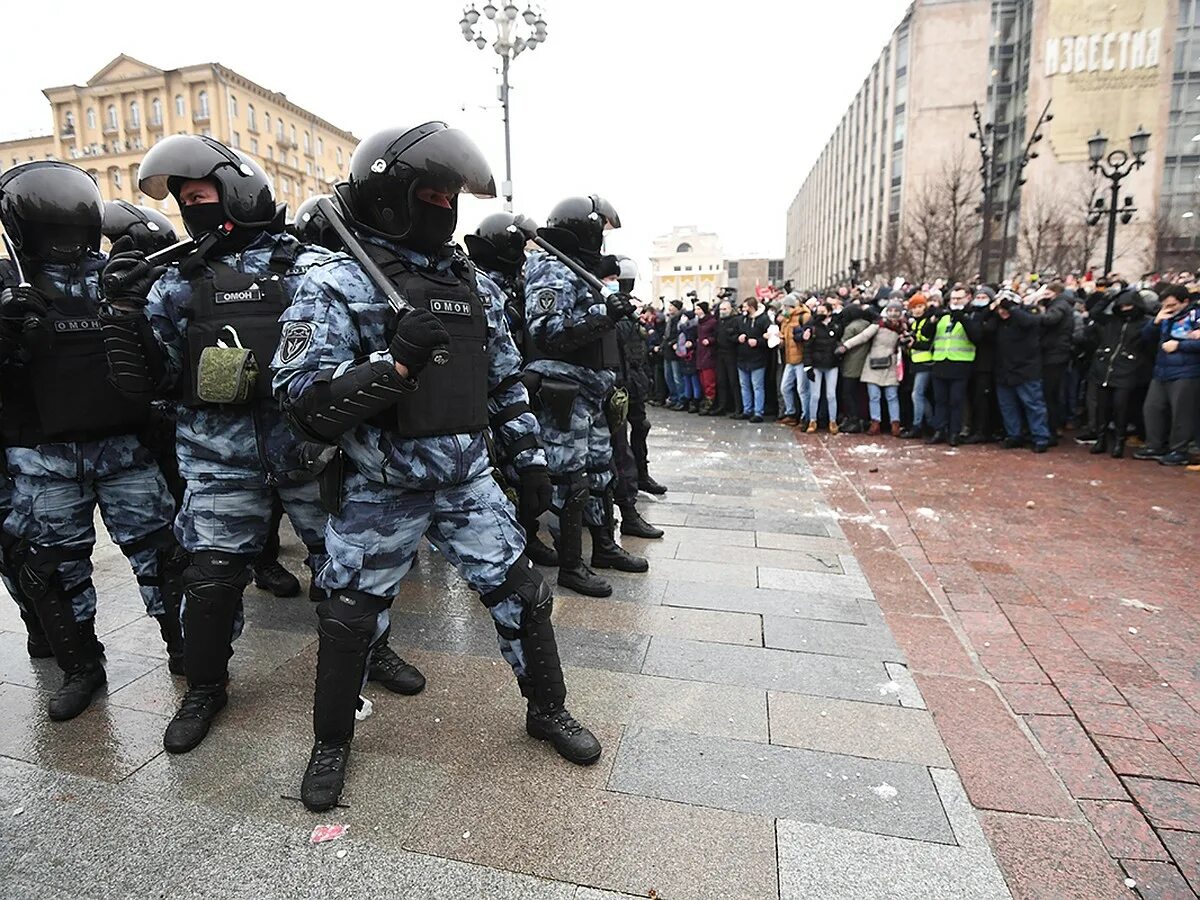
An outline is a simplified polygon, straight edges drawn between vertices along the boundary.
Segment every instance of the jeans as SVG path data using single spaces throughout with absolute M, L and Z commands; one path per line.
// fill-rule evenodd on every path
M 1189 443 L 1195 434 L 1200 402 L 1200 379 L 1193 378 L 1168 381 L 1152 380 L 1143 407 L 1146 430 L 1146 445 L 1153 449 L 1175 452 L 1186 452 Z
M 681 399 L 692 400 L 698 401 L 702 395 L 699 375 L 695 372 L 690 373 L 682 373 L 681 378 L 682 384 Z
M 957 436 L 962 430 L 968 383 L 968 379 L 964 378 L 951 379 L 934 377 L 932 381 L 934 398 L 934 408 L 932 418 L 933 427 L 938 431 L 943 432 L 948 436 Z M 985 409 L 989 400 L 985 397 L 982 404 Z M 986 421 L 987 412 L 983 413 Z
M 872 421 L 879 421 L 881 417 L 881 393 L 886 396 L 890 421 L 897 424 L 900 420 L 899 395 L 898 385 L 881 386 L 869 382 L 867 386 L 870 417 Z
M 837 423 L 837 386 L 839 371 L 837 367 L 824 369 L 816 368 L 812 369 L 816 377 L 809 386 L 810 421 L 817 418 L 821 393 L 823 389 L 830 423 Z
M 1042 383 L 1039 378 L 1014 385 L 997 383 L 997 395 L 1007 437 L 1011 439 L 1021 438 L 1023 432 L 1022 421 L 1022 412 L 1027 423 L 1035 445 L 1040 446 L 1049 445 L 1050 435 Z
M 802 364 L 787 364 L 784 370 L 781 386 L 781 391 L 784 403 L 784 416 L 796 417 L 798 413 L 800 418 L 807 420 L 809 416 L 809 382 L 805 374 Z M 796 399 L 799 395 L 799 409 L 797 409 Z
M 934 411 L 930 409 L 930 405 L 927 400 L 927 394 L 932 378 L 932 371 L 928 369 L 916 370 L 913 377 L 912 392 L 913 413 L 912 426 L 913 430 L 919 430 L 928 418 L 931 423 L 935 420 Z M 936 408 L 936 400 L 933 408 Z
M 663 359 L 663 370 L 667 391 L 667 402 L 671 404 L 678 403 L 682 395 L 681 373 L 679 361 L 675 359 Z
M 739 380 L 742 397 L 742 407 L 744 412 L 749 415 L 763 416 L 765 403 L 765 389 L 766 369 L 764 367 L 747 371 L 739 368 Z

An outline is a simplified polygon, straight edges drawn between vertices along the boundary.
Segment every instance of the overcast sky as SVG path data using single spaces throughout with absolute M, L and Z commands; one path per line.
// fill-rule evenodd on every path
M 727 257 L 784 254 L 786 208 L 907 6 L 909 0 L 840 0 L 830 3 L 747 0 L 707 5 L 623 0 L 552 0 L 542 5 L 550 36 L 545 44 L 515 60 L 510 74 L 515 208 L 543 222 L 550 206 L 564 195 L 600 193 L 612 201 L 624 221 L 607 246 L 646 262 L 652 237 L 688 223 L 720 234 Z M 217 61 L 362 137 L 381 127 L 441 119 L 468 131 L 489 157 L 499 185 L 504 175 L 503 132 L 497 93 L 499 57 L 464 42 L 457 24 L 464 4 L 450 0 L 367 2 L 142 4 L 135 13 L 105 12 L 94 3 L 9 3 L 5 9 L 6 48 L 0 55 L 0 136 L 46 133 L 51 125 L 42 87 L 84 82 L 120 51 L 162 68 Z M 463 202 L 459 225 L 468 226 L 502 206 L 499 200 Z

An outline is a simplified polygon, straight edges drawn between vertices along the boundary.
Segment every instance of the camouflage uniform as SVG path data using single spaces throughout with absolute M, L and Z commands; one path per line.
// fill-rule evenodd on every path
M 612 478 L 612 452 L 610 432 L 605 413 L 605 404 L 615 382 L 615 372 L 603 369 L 594 369 L 554 359 L 537 359 L 536 350 L 531 348 L 532 360 L 526 368 L 543 376 L 572 382 L 581 388 L 572 408 L 569 429 L 559 428 L 545 403 L 539 408 L 538 417 L 550 471 L 555 481 L 555 505 L 560 509 L 567 498 L 570 474 L 585 472 L 591 493 L 584 511 L 584 520 L 589 526 L 598 527 L 607 524 L 603 497 Z M 606 306 L 583 280 L 552 256 L 540 252 L 529 254 L 524 269 L 528 340 L 533 347 L 552 347 L 565 329 L 589 316 L 607 315 Z
M 174 527 L 181 545 L 190 552 L 212 551 L 244 558 L 246 565 L 263 549 L 269 530 L 273 492 L 277 491 L 296 530 L 308 550 L 307 564 L 315 573 L 323 562 L 323 533 L 327 515 L 320 504 L 318 487 L 304 471 L 299 458 L 300 440 L 289 427 L 275 403 L 257 401 L 248 405 L 192 407 L 180 404 L 177 415 L 176 444 L 179 469 L 188 486 Z M 179 384 L 186 359 L 187 331 L 193 286 L 176 268 L 171 268 L 155 283 L 149 294 L 146 312 L 165 355 L 167 388 Z M 263 232 L 245 250 L 218 260 L 243 273 L 265 273 L 279 244 L 296 241 L 288 235 Z M 325 250 L 305 248 L 298 253 L 291 268 L 282 276 L 284 296 L 292 296 L 306 269 L 327 257 Z M 237 638 L 243 625 L 239 600 L 232 637 Z
M 46 559 L 60 559 L 54 567 L 62 589 L 70 598 L 75 622 L 90 623 L 95 617 L 96 594 L 91 582 L 91 552 L 95 542 L 94 514 L 97 504 L 109 533 L 131 562 L 148 615 L 160 616 L 165 612 L 160 573 L 161 554 L 168 544 L 174 504 L 158 466 L 136 435 L 120 435 L 96 440 L 40 444 L 31 447 L 13 446 L 11 438 L 5 454 L 12 485 L 12 510 L 5 523 L 5 530 L 32 546 L 51 550 Z M 94 254 L 78 266 L 44 265 L 39 270 L 63 295 L 87 298 L 98 309 L 100 296 L 99 277 L 105 259 Z M 19 370 L 24 363 L 19 354 L 10 358 L 6 364 Z M 20 398 L 9 397 L 10 405 Z

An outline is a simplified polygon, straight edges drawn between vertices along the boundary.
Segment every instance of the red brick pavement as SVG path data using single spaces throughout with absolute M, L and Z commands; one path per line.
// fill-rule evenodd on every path
M 1200 475 L 1143 462 L 1095 457 L 1070 442 L 1045 456 L 990 447 L 932 447 L 893 438 L 798 436 L 906 656 L 972 801 L 984 814 L 984 826 L 1015 895 L 1022 897 L 1129 897 L 1124 878 L 1135 878 L 1142 898 L 1200 895 L 1200 566 L 1196 538 L 1200 531 Z

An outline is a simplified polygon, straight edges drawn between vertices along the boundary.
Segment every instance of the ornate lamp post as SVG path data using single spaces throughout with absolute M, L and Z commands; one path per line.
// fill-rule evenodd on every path
M 502 186 L 505 210 L 512 212 L 512 191 L 509 86 L 509 66 L 524 50 L 533 50 L 547 39 L 547 25 L 541 14 L 528 7 L 522 13 L 511 1 L 500 8 L 490 0 L 480 11 L 473 5 L 466 9 L 459 23 L 464 39 L 482 50 L 489 46 L 489 38 L 484 35 L 485 28 L 480 15 L 494 28 L 495 38 L 490 41 L 493 51 L 501 57 L 502 84 L 499 89 L 499 98 L 502 102 L 505 144 L 505 180 Z
M 1103 197 L 1097 199 L 1088 215 L 1088 225 L 1096 225 L 1105 214 L 1108 218 L 1106 251 L 1104 271 L 1106 275 L 1113 269 L 1117 220 L 1119 214 L 1122 224 L 1127 224 L 1137 210 L 1133 205 L 1133 198 L 1130 194 L 1125 197 L 1124 205 L 1120 206 L 1120 182 L 1134 171 L 1142 167 L 1149 144 L 1150 134 L 1139 125 L 1138 130 L 1129 137 L 1130 148 L 1128 152 L 1119 148 L 1106 153 L 1108 140 L 1099 130 L 1088 142 L 1089 158 L 1091 162 L 1090 171 L 1099 174 L 1111 181 L 1110 197 L 1107 203 Z

